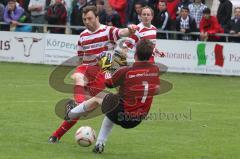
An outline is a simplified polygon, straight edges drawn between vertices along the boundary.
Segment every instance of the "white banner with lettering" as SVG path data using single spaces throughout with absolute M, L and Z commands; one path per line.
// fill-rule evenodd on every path
M 165 54 L 165 57 L 161 57 L 155 54 L 155 62 L 163 64 L 167 66 L 169 72 L 192 73 L 225 75 L 235 75 L 240 76 L 240 45 L 237 43 L 225 43 L 211 42 L 189 41 L 165 40 L 157 40 L 157 49 Z M 59 65 L 70 58 L 77 55 L 77 41 L 80 36 L 74 35 L 46 34 L 30 33 L 4 32 L 0 31 L 0 61 L 2 61 L 32 63 Z M 71 64 L 76 64 L 77 58 Z M 130 55 L 128 56 L 132 58 L 134 56 Z
M 0 32 L 0 61 L 18 62 L 31 63 L 43 63 L 44 46 L 44 42 L 45 38 L 44 39 L 44 34 L 27 33 L 11 32 Z
M 77 56 L 77 44 L 79 36 L 73 35 L 50 34 L 46 34 L 45 38 L 46 38 L 45 42 L 44 63 L 47 64 L 59 65 L 61 64 L 68 59 L 69 59 L 74 56 Z M 70 65 L 74 65 L 76 63 L 67 63 Z M 77 62 L 78 61 L 74 61 L 70 60 L 73 62 Z
M 212 42 L 190 41 L 166 40 L 157 40 L 157 47 L 159 51 L 164 53 L 166 57 L 162 58 L 156 55 L 155 61 L 164 64 L 168 67 L 168 72 L 175 72 L 196 73 L 206 74 L 229 75 L 240 75 L 240 44 L 236 43 L 226 43 Z

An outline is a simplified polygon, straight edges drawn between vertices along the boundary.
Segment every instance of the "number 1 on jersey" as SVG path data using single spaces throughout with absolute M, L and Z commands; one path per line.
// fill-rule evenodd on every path
M 143 81 L 142 84 L 144 87 L 144 93 L 142 98 L 141 103 L 145 103 L 145 102 L 147 98 L 149 86 L 147 81 Z

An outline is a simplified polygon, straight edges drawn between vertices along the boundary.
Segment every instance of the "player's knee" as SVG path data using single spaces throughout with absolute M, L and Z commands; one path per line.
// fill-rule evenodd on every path
M 70 77 L 75 81 L 75 85 L 86 86 L 88 82 L 88 81 L 84 74 L 80 73 L 75 73 Z

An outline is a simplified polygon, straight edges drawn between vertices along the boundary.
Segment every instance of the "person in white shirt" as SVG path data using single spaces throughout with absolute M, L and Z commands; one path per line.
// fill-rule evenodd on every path
M 193 0 L 195 1 L 191 4 L 190 4 L 188 8 L 189 8 L 189 10 L 190 16 L 194 18 L 196 22 L 198 31 L 199 31 L 199 24 L 201 19 L 203 15 L 203 10 L 208 7 L 206 5 L 202 3 L 202 0 Z
M 31 15 L 32 23 L 39 24 L 44 24 L 45 22 L 45 18 L 44 16 L 45 14 L 46 0 L 30 0 L 28 8 L 29 12 L 30 10 Z M 35 32 L 43 33 L 43 27 L 35 26 L 34 26 L 32 31 Z

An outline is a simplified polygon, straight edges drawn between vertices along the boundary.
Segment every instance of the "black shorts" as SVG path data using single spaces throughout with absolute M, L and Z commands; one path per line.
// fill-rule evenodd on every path
M 133 128 L 137 126 L 137 125 L 141 123 L 142 119 L 141 117 L 134 118 L 125 113 L 123 103 L 120 101 L 118 106 L 113 110 L 107 113 L 106 114 L 107 117 L 114 123 L 121 126 L 122 127 L 126 129 Z

